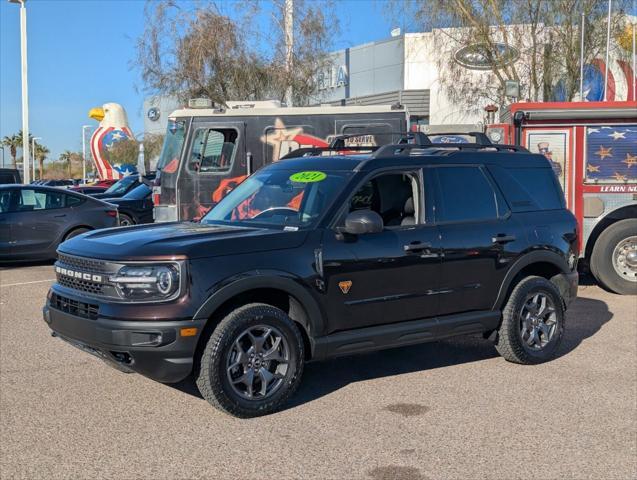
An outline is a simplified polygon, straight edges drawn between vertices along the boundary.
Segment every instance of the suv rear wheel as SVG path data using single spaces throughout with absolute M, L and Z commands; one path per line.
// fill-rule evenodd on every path
M 535 364 L 547 361 L 553 358 L 562 340 L 564 328 L 564 306 L 557 287 L 547 279 L 535 276 L 530 276 L 521 280 L 514 288 L 503 311 L 503 317 L 496 344 L 496 350 L 508 361 L 523 364 Z
M 281 310 L 270 305 L 254 303 L 236 309 L 223 319 L 212 333 L 198 361 L 195 373 L 197 385 L 202 396 L 213 406 L 235 416 L 245 418 L 269 414 L 280 409 L 298 387 L 303 370 L 304 346 L 301 335 L 293 321 Z

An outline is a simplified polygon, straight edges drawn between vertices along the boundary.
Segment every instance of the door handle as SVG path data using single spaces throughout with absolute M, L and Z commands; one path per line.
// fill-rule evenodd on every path
M 65 214 L 61 214 L 57 215 L 54 215 L 54 218 L 62 218 L 68 216 Z
M 426 242 L 422 242 L 416 241 L 418 242 L 413 242 L 404 246 L 404 251 L 408 253 L 411 252 L 417 252 L 432 248 L 432 247 L 431 243 Z
M 493 237 L 492 238 L 492 242 L 495 244 L 504 244 L 512 242 L 516 240 L 516 236 L 514 235 L 499 234 Z

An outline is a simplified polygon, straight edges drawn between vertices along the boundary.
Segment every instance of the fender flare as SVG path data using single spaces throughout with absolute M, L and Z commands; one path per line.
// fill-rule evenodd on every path
M 321 334 L 325 328 L 324 318 L 318 302 L 307 289 L 300 285 L 298 280 L 284 273 L 276 275 L 271 272 L 264 274 L 252 272 L 225 285 L 210 295 L 194 315 L 193 320 L 207 319 L 224 303 L 237 295 L 256 289 L 265 288 L 281 290 L 297 300 L 304 309 L 307 315 L 307 319 L 295 319 L 300 320 L 310 339 Z
M 540 251 L 532 251 L 525 254 L 515 262 L 509 269 L 502 282 L 495 302 L 492 308 L 494 310 L 501 310 L 512 282 L 513 280 L 523 268 L 534 263 L 549 263 L 555 266 L 563 273 L 571 273 L 566 260 L 556 252 L 548 250 L 542 250 Z

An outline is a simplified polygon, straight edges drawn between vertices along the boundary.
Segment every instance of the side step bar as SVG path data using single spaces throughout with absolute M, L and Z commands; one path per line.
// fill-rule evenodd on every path
M 496 329 L 500 323 L 501 311 L 480 311 L 453 315 L 363 328 L 352 330 L 343 331 L 314 339 L 314 350 L 312 360 L 319 360 L 346 355 L 428 342 L 459 335 L 482 333 Z

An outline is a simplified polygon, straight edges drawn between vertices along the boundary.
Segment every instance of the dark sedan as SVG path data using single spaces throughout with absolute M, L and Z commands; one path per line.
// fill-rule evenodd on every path
M 107 199 L 104 201 L 117 205 L 119 213 L 120 223 L 121 226 L 149 223 L 153 223 L 153 212 L 152 191 L 149 187 L 144 184 L 140 184 L 121 198 Z
M 90 230 L 118 226 L 118 215 L 116 206 L 84 195 L 54 187 L 15 185 L 0 185 L 0 261 L 12 261 L 39 260 L 55 258 L 58 245 L 68 239 Z
M 139 175 L 133 174 L 124 177 L 108 188 L 105 192 L 97 194 L 89 194 L 95 198 L 106 199 L 117 198 L 121 198 L 140 184 Z M 144 177 L 144 178 L 149 181 L 154 179 L 154 174 L 150 174 Z
M 104 193 L 107 189 L 107 187 L 89 186 L 83 185 L 68 188 L 71 191 L 88 195 Z

